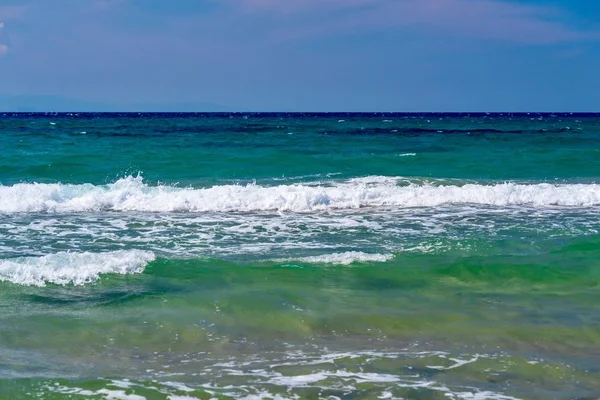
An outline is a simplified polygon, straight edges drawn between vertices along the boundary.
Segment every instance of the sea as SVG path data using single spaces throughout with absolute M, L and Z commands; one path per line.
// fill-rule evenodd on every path
M 107 399 L 111 400 L 280 399 L 599 399 L 600 390 L 600 114 L 516 114 L 278 113 L 154 114 L 136 113 L 0 113 L 0 399 Z

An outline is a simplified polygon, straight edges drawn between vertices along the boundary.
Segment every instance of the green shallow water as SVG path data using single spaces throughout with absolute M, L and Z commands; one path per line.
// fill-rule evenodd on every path
M 343 373 L 377 374 L 385 382 L 365 382 L 356 385 L 352 398 L 373 398 L 390 389 L 394 396 L 413 398 L 445 398 L 444 386 L 458 394 L 472 387 L 525 398 L 570 398 L 575 393 L 591 397 L 600 391 L 597 360 L 600 353 L 600 319 L 597 308 L 600 273 L 598 239 L 590 237 L 543 255 L 523 256 L 468 257 L 453 255 L 399 255 L 385 264 L 359 264 L 341 267 L 298 263 L 253 265 L 242 265 L 215 260 L 158 260 L 151 263 L 142 275 L 103 278 L 97 285 L 78 287 L 51 286 L 35 288 L 3 284 L 0 305 L 4 311 L 0 320 L 3 360 L 0 371 L 12 378 L 1 382 L 0 391 L 7 397 L 17 394 L 38 393 L 44 398 L 66 398 L 72 388 L 71 398 L 84 398 L 75 391 L 88 390 L 103 398 L 102 390 L 120 390 L 110 380 L 131 379 L 131 387 L 124 392 L 159 399 L 177 393 L 209 398 L 211 390 L 227 397 L 228 389 L 210 389 L 239 385 L 238 393 L 266 390 L 273 394 L 321 397 L 348 393 L 349 380 L 334 376 Z M 276 382 L 279 375 L 291 379 L 316 373 L 331 374 L 314 387 L 287 387 Z M 396 379 L 409 386 L 432 381 L 430 389 L 394 385 Z M 174 381 L 186 384 L 184 392 L 168 385 Z M 32 373 L 48 377 L 31 380 Z M 230 362 L 230 368 L 214 365 Z
M 133 115 L 129 114 L 39 115 L 0 114 L 0 399 L 378 399 L 596 399 L 600 394 L 600 315 L 597 311 L 600 287 L 600 118 L 596 115 L 305 114 Z

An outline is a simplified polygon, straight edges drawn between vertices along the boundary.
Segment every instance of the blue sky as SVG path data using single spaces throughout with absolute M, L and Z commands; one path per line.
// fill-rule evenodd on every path
M 180 108 L 262 111 L 273 110 L 304 111 L 600 111 L 600 0 L 193 0 L 0 0 L 0 109 L 10 109 L 20 102 L 34 102 L 37 109 L 51 108 L 51 104 L 70 99 L 69 108 L 82 104 L 99 109 L 143 109 Z

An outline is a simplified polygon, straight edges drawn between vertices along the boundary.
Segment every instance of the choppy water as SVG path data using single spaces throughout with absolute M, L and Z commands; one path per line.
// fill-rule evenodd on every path
M 600 199 L 600 115 L 541 114 L 0 114 L 0 399 L 296 399 L 311 398 L 370 399 L 592 399 L 600 397 Z

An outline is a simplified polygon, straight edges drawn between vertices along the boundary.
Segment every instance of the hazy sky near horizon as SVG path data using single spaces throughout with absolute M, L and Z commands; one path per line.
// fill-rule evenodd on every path
M 45 94 L 112 105 L 135 104 L 212 103 L 240 110 L 360 111 L 600 111 L 600 1 L 589 0 L 149 0 L 0 0 L 0 96 L 12 95 L 29 96 Z

